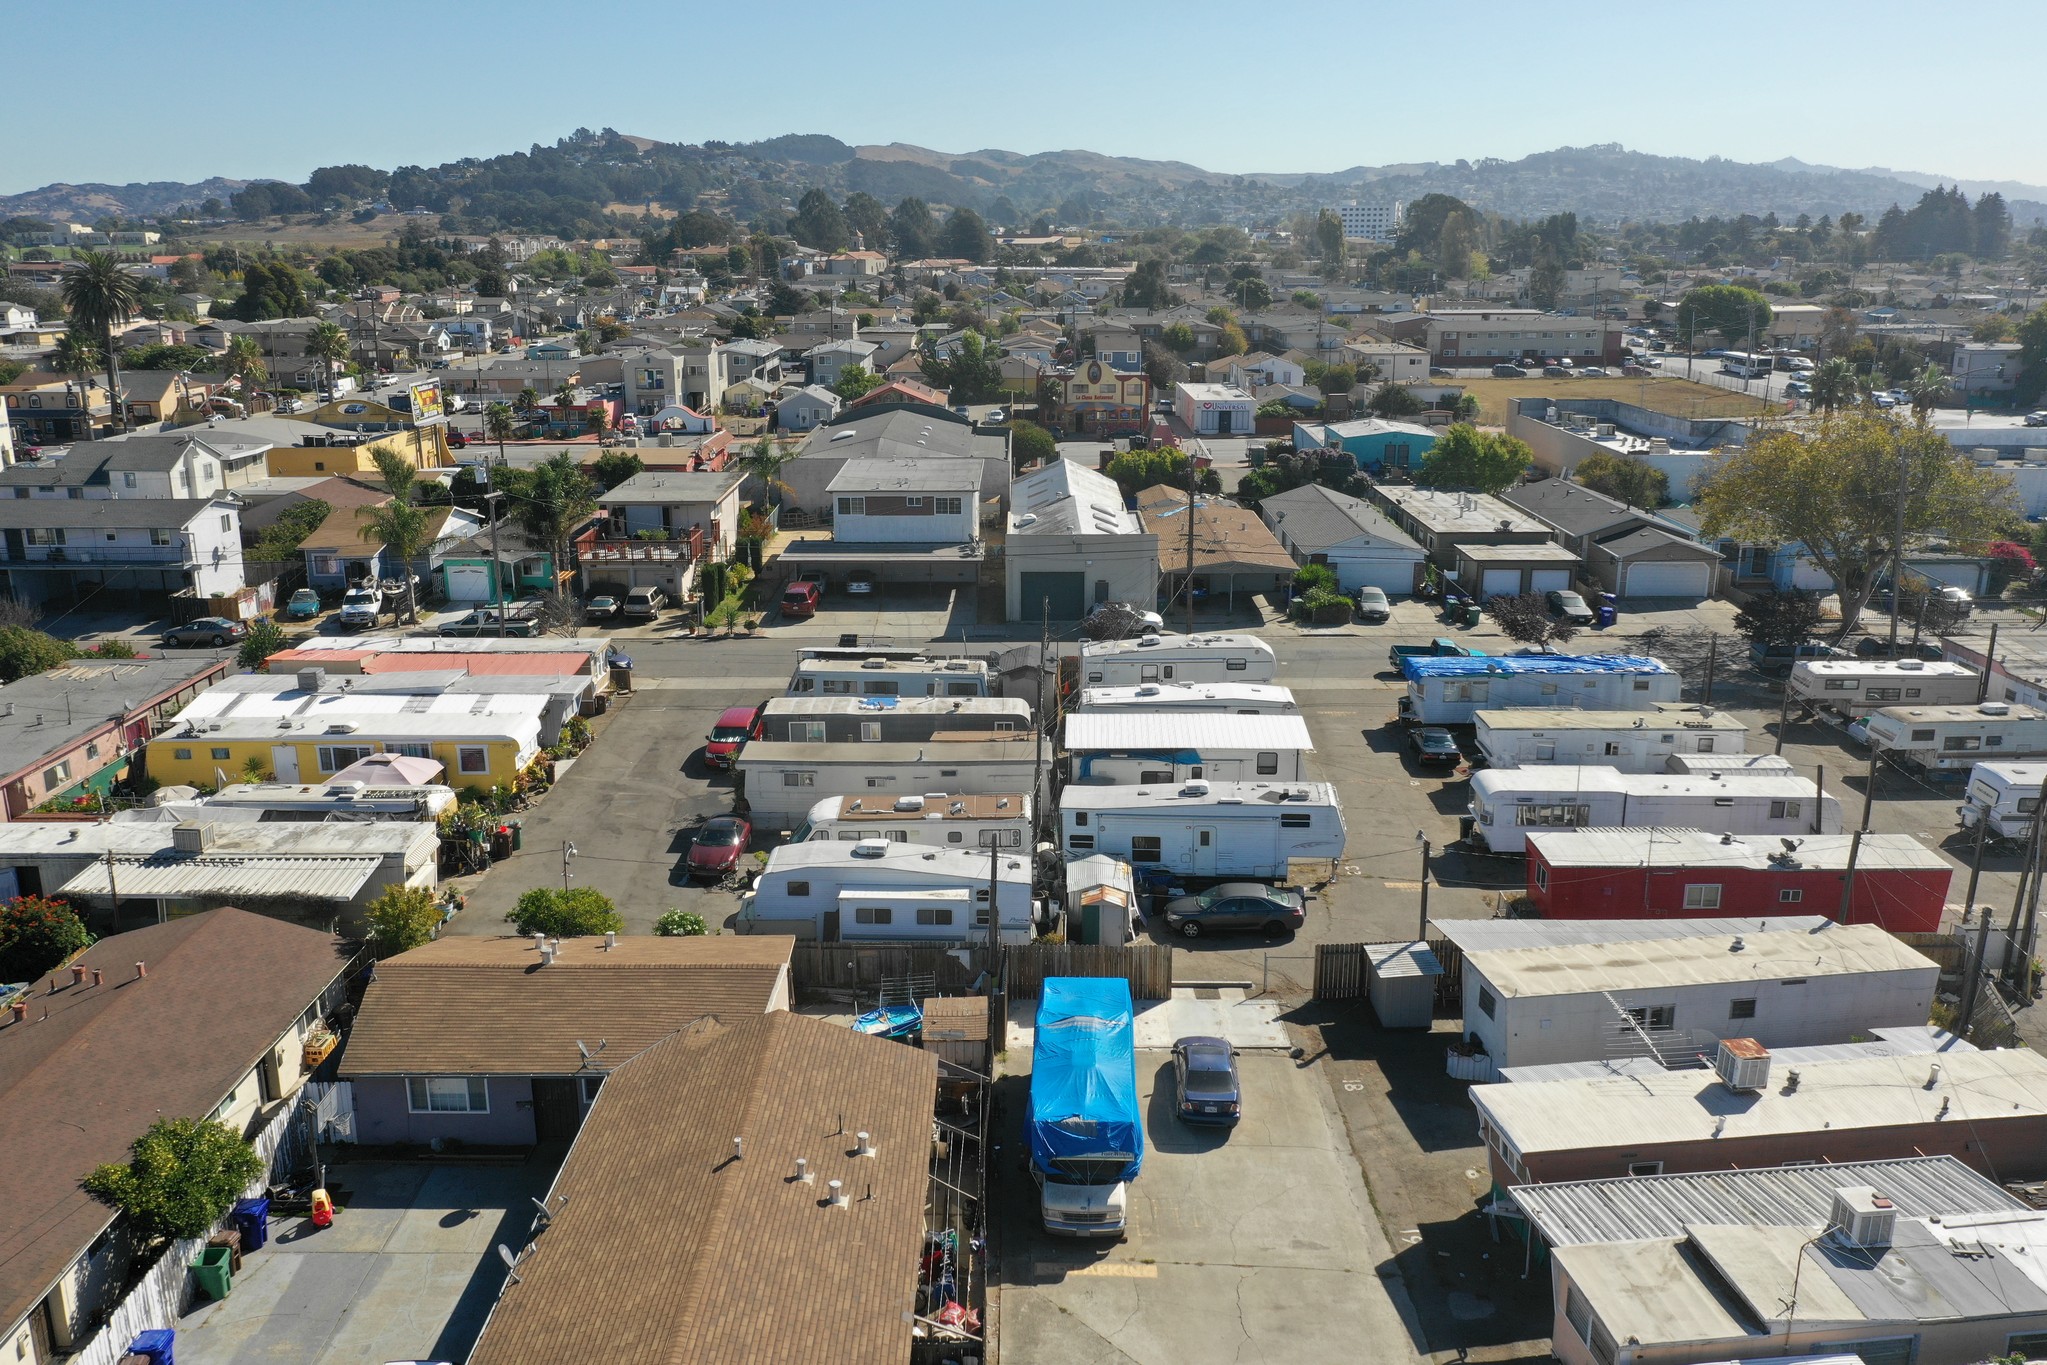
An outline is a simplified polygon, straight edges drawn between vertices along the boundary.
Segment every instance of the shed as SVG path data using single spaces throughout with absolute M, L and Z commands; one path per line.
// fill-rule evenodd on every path
M 923 1047 L 944 1062 L 964 1068 L 983 1078 L 990 1075 L 989 1029 L 989 1001 L 984 996 L 928 998 L 920 1003 L 923 1013 Z
M 1078 942 L 1122 947 L 1136 937 L 1138 911 L 1134 875 L 1130 866 L 1115 858 L 1099 854 L 1073 860 L 1066 865 L 1068 935 L 1078 933 Z
M 1374 1011 L 1382 1027 L 1428 1030 L 1432 1025 L 1437 981 L 1445 974 L 1440 961 L 1424 941 L 1367 945 L 1368 995 Z

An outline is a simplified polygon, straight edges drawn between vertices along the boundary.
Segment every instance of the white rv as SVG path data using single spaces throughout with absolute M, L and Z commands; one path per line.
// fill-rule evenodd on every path
M 996 794 L 1036 790 L 1037 746 L 1030 734 L 1007 739 L 936 740 L 921 744 L 802 744 L 757 740 L 743 747 L 734 766 L 754 824 L 764 830 L 793 829 L 825 796 L 859 796 L 875 801 L 934 792 Z
M 880 799 L 863 796 L 835 796 L 820 800 L 790 836 L 789 842 L 830 841 L 848 843 L 877 838 L 931 847 L 972 848 L 1024 848 L 1034 841 L 1029 794 L 961 794 L 929 793 Z
M 2026 706 L 1998 701 L 1987 701 L 1976 705 L 1884 708 L 1868 718 L 1866 728 L 1871 744 L 1888 754 L 1930 771 L 1959 771 L 1972 767 L 1983 756 L 2023 758 L 2047 755 L 2047 714 Z
M 871 657 L 862 659 L 799 659 L 787 690 L 787 695 L 930 697 L 985 697 L 999 694 L 998 682 L 985 660 L 957 658 L 948 659 Z
M 1706 706 L 1671 704 L 1644 711 L 1565 711 L 1534 709 L 1483 710 L 1475 716 L 1476 745 L 1493 768 L 1512 768 L 1530 764 L 1572 764 L 1601 765 L 1636 773 L 1666 771 L 1673 755 L 1741 754 L 1745 748 L 1748 727 L 1733 716 Z
M 742 896 L 736 929 L 742 933 L 784 933 L 827 942 L 920 940 L 941 943 L 974 944 L 986 942 L 991 878 L 996 886 L 1001 942 L 1019 945 L 1031 941 L 1037 916 L 1032 898 L 1032 867 L 1030 854 L 954 851 L 875 838 L 850 844 L 821 841 L 783 845 L 773 851 L 750 891 Z
M 1145 712 L 1219 712 L 1243 715 L 1292 714 L 1299 709 L 1290 689 L 1272 684 L 1244 683 L 1145 683 L 1132 686 L 1091 686 L 1083 689 L 1074 710 L 1084 712 L 1124 711 Z
M 1963 829 L 1973 829 L 1986 811 L 1989 815 L 1991 835 L 2008 840 L 2024 840 L 2030 838 L 2031 827 L 2047 777 L 2047 762 L 1983 762 L 1976 764 L 1969 778 L 1966 803 L 1958 809 Z
M 1134 640 L 1083 642 L 1079 650 L 1081 686 L 1116 686 L 1152 683 L 1230 682 L 1267 683 L 1275 677 L 1275 657 L 1272 648 L 1263 640 L 1247 634 L 1177 634 L 1148 634 Z
M 1689 754 L 1677 753 L 1670 756 L 1666 762 L 1666 771 L 1678 774 L 1702 774 L 1715 773 L 1736 776 L 1761 773 L 1788 774 L 1795 771 L 1794 765 L 1783 757 L 1769 753 L 1713 754 Z
M 248 808 L 258 810 L 264 823 L 433 819 L 457 804 L 456 792 L 446 785 L 402 786 L 373 786 L 359 781 L 331 782 L 311 784 L 277 783 L 231 784 L 202 801 L 209 808 Z
M 1842 828 L 1841 806 L 1809 777 L 1773 773 L 1684 775 L 1623 773 L 1609 767 L 1535 766 L 1506 770 L 1482 770 L 1471 777 L 1470 836 L 1492 853 L 1525 854 L 1528 833 L 1561 828 L 1688 828 L 1716 834 L 1795 837 L 1810 833 L 1839 833 Z
M 1973 705 L 1978 700 L 1979 674 L 1963 665 L 1946 661 L 1821 659 L 1800 661 L 1793 666 L 1787 685 L 1791 699 L 1844 715 L 1863 716 L 1887 706 L 1906 704 L 1925 706 Z
M 1033 724 L 1030 704 L 1022 698 L 857 696 L 807 694 L 772 698 L 763 705 L 757 731 L 761 738 L 797 743 L 880 742 L 924 742 L 938 734 L 979 732 L 998 734 L 1028 732 Z
M 1060 798 L 1060 841 L 1062 852 L 1070 859 L 1103 852 L 1138 867 L 1156 866 L 1185 877 L 1284 878 L 1292 861 L 1332 861 L 1341 857 L 1345 843 L 1344 815 L 1333 787 L 1322 783 L 1288 784 L 1193 781 L 1145 786 L 1068 786 Z
M 1682 677 L 1654 658 L 1620 655 L 1528 655 L 1452 657 L 1408 657 L 1401 665 L 1408 689 L 1398 702 L 1401 719 L 1424 725 L 1471 724 L 1481 711 L 1497 708 L 1575 709 L 1636 712 L 1681 699 Z
M 1176 782 L 1189 779 L 1292 782 L 1306 781 L 1305 754 L 1314 748 L 1305 719 L 1297 714 L 1247 716 L 1213 712 L 1157 713 L 1108 711 L 1070 713 L 1065 720 L 1063 746 L 1069 755 L 1072 782 L 1116 785 Z

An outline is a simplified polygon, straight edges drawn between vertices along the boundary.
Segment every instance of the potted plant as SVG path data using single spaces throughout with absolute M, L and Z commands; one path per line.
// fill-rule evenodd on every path
M 760 623 L 760 618 L 749 616 L 744 623 L 745 628 L 748 634 L 752 635 L 757 633 Z

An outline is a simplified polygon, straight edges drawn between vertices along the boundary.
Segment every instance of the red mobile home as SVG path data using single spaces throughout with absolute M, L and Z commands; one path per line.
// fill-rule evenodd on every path
M 1851 834 L 1810 835 L 1797 838 L 1723 836 L 1690 829 L 1641 828 L 1534 831 L 1527 836 L 1527 892 L 1539 916 L 1556 919 L 1679 918 L 1800 914 L 1838 915 L 1851 842 Z M 1872 923 L 1892 932 L 1931 932 L 1938 929 L 1954 869 L 1941 855 L 1907 834 L 1864 834 L 1856 861 L 1855 883 L 1846 923 Z

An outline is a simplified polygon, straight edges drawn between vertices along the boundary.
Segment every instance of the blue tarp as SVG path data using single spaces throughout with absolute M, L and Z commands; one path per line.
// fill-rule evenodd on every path
M 1672 672 L 1658 660 L 1643 656 L 1613 655 L 1574 656 L 1564 655 L 1512 655 L 1508 656 L 1460 657 L 1410 656 L 1402 660 L 1402 674 L 1411 681 L 1435 677 L 1462 677 L 1549 674 L 1667 674 Z
M 1135 1179 L 1141 1170 L 1144 1138 L 1134 1056 L 1134 1017 L 1128 982 L 1121 978 L 1048 978 L 1042 983 L 1032 1062 L 1029 1135 L 1032 1158 L 1041 1170 L 1053 1171 L 1061 1159 L 1124 1156 L 1126 1163 L 1119 1179 Z

